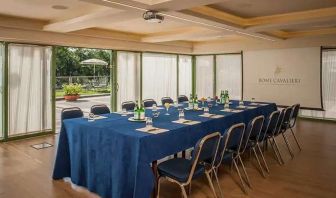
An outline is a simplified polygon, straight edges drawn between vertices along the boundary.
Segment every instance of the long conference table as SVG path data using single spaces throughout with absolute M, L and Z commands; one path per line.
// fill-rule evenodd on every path
M 81 118 L 65 120 L 63 121 L 60 133 L 53 175 L 53 179 L 57 180 L 70 177 L 72 183 L 86 188 L 104 198 L 127 198 L 132 197 L 149 198 L 153 190 L 156 179 L 151 167 L 152 162 L 188 149 L 194 146 L 199 139 L 210 133 L 218 131 L 222 134 L 232 125 L 236 123 L 243 122 L 247 125 L 250 120 L 256 116 L 263 115 L 266 117 L 277 108 L 275 103 L 264 103 L 249 105 L 249 102 L 245 102 L 245 108 L 232 112 L 223 112 L 223 105 L 214 106 L 210 109 L 210 113 L 225 116 L 220 118 L 213 118 L 201 117 L 204 111 L 185 111 L 185 119 L 199 121 L 197 124 L 190 125 L 171 122 L 178 119 L 178 110 L 175 106 L 169 109 L 170 116 L 165 115 L 166 109 L 159 110 L 161 113 L 158 118 L 153 118 L 153 125 L 156 127 L 169 130 L 166 132 L 155 134 L 145 132 L 141 132 L 135 129 L 146 127 L 144 122 L 131 122 L 127 120 L 131 115 L 124 117 L 117 113 L 105 114 L 106 119 L 100 119 L 89 123 L 87 118 Z M 234 101 L 230 108 L 237 109 L 238 105 L 238 101 Z M 151 110 L 146 110 L 146 115 L 151 116 Z

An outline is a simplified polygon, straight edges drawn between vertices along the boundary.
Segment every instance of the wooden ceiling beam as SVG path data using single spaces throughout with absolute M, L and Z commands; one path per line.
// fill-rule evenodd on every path
M 261 26 L 272 26 L 274 27 L 291 23 L 306 23 L 307 21 L 316 20 L 328 19 L 336 17 L 336 7 L 327 8 L 319 9 L 304 11 L 281 14 L 266 16 L 248 18 L 244 18 L 224 12 L 220 10 L 206 6 L 202 6 L 189 9 L 189 10 L 195 13 L 221 20 L 225 23 L 226 22 L 230 24 L 234 24 L 245 28 L 250 27 L 248 28 L 252 30 Z M 259 28 L 260 30 L 263 28 Z
M 297 31 L 288 31 L 278 30 L 267 32 L 268 33 L 275 36 L 285 39 L 295 38 L 297 37 L 314 36 L 321 35 L 336 34 L 336 28 L 324 28 L 322 29 L 311 30 Z

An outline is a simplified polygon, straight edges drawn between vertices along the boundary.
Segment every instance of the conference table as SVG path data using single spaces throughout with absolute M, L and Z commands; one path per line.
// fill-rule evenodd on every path
M 185 124 L 172 122 L 178 120 L 178 108 L 172 106 L 169 110 L 170 115 L 165 115 L 166 109 L 159 110 L 161 113 L 159 117 L 153 119 L 153 126 L 167 130 L 166 132 L 158 133 L 141 132 L 136 129 L 145 127 L 145 122 L 131 122 L 127 119 L 132 115 L 122 116 L 118 113 L 104 114 L 105 118 L 89 122 L 87 118 L 80 118 L 64 120 L 60 132 L 53 175 L 53 179 L 57 180 L 70 177 L 72 183 L 86 188 L 104 198 L 123 198 L 134 197 L 146 198 L 150 197 L 153 191 L 156 179 L 152 169 L 152 163 L 158 160 L 193 147 L 199 139 L 210 133 L 219 131 L 222 135 L 232 125 L 241 122 L 247 124 L 253 118 L 260 115 L 268 116 L 269 114 L 277 109 L 276 104 L 272 103 L 255 103 L 245 102 L 244 106 L 239 105 L 237 101 L 232 101 L 229 111 L 223 111 L 223 105 L 213 106 L 210 110 L 210 114 L 223 115 L 216 118 L 202 117 L 203 111 L 191 110 L 185 110 L 185 119 L 197 121 L 195 124 Z M 152 116 L 152 110 L 146 109 L 146 116 Z

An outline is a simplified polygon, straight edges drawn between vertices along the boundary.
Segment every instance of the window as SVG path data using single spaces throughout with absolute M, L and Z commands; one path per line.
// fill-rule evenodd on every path
M 323 106 L 325 111 L 305 110 L 300 110 L 301 116 L 307 117 L 310 117 L 326 119 L 336 119 L 336 88 L 335 90 L 336 84 L 336 49 L 324 49 L 322 52 L 322 90 Z
M 170 97 L 174 100 L 176 100 L 177 96 L 177 56 L 175 55 L 163 54 L 145 53 L 143 55 L 143 69 L 142 74 L 143 76 L 142 81 L 143 99 L 154 99 L 159 105 L 161 102 L 161 98 L 166 96 Z
M 49 130 L 51 131 L 52 127 L 52 112 L 51 105 L 52 107 L 51 94 L 51 56 L 52 52 L 51 47 L 47 47 L 27 45 L 10 44 L 8 50 L 9 55 L 8 59 L 9 67 L 9 128 L 9 136 L 13 136 L 35 132 L 41 132 Z
M 214 83 L 214 74 L 213 67 L 214 63 L 213 60 L 213 56 L 197 56 L 196 59 L 196 93 L 200 99 L 200 97 L 213 97 L 214 95 L 213 91 Z
M 118 92 L 117 97 L 118 111 L 119 109 L 120 111 L 122 102 L 129 101 L 135 101 L 139 99 L 140 93 L 140 54 L 138 53 L 126 52 L 117 52 L 117 62 L 118 66 L 117 70 Z
M 3 138 L 3 113 L 2 115 L 3 109 L 3 90 L 4 92 L 3 84 L 3 80 L 4 58 L 4 46 L 1 42 L 0 45 L 0 139 Z
M 233 99 L 238 100 L 242 99 L 242 67 L 241 54 L 230 54 L 226 55 L 217 55 L 216 58 L 216 93 L 219 97 L 221 90 L 228 90 L 230 95 L 230 98 Z
M 325 110 L 324 115 L 325 118 L 331 118 L 336 119 L 336 49 L 332 50 L 324 50 L 322 54 L 322 85 L 323 101 L 323 105 Z
M 180 55 L 179 58 L 179 95 L 185 95 L 189 97 L 189 96 L 192 92 L 192 58 L 193 57 L 189 56 Z

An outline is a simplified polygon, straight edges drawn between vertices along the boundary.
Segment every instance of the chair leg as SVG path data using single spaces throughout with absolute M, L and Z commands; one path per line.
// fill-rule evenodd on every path
M 211 179 L 209 172 L 206 171 L 205 173 L 209 183 L 211 189 L 213 193 L 215 198 L 217 198 L 217 195 L 215 191 L 214 186 Z
M 223 193 L 221 188 L 220 185 L 217 173 L 218 170 L 214 170 L 216 169 L 213 170 L 217 185 L 220 192 L 220 194 L 221 198 L 223 198 Z
M 184 186 L 180 185 L 182 193 L 182 197 L 185 198 L 187 198 L 188 197 Z
M 238 158 L 242 166 L 245 177 L 247 181 L 246 182 L 250 188 L 252 188 L 249 178 L 246 171 L 245 167 L 241 158 L 239 154 L 238 157 Z
M 247 189 L 245 185 L 245 183 L 243 179 L 242 178 L 240 171 L 236 162 L 234 158 L 233 161 L 233 163 L 236 169 L 238 175 L 240 179 L 242 185 L 242 189 L 245 194 L 248 194 Z
M 294 133 L 291 127 L 290 129 L 293 136 L 300 151 L 302 150 L 301 146 L 298 141 L 295 134 Z
M 294 155 L 288 140 L 283 131 L 282 135 L 285 141 L 287 147 L 292 159 L 294 158 Z
M 260 162 L 256 152 L 255 147 L 252 147 L 253 152 L 258 163 L 261 173 L 264 178 L 266 178 L 265 174 Z
M 272 137 L 274 142 L 275 147 L 278 153 L 283 165 L 285 164 L 285 163 L 282 156 L 278 146 L 277 142 L 274 137 Z
M 257 147 L 259 151 L 263 161 L 264 165 L 266 169 L 267 173 L 270 173 L 268 166 L 268 164 L 266 162 L 265 158 L 261 149 L 259 145 L 259 143 L 257 143 Z
M 160 183 L 162 178 L 160 176 L 157 181 L 157 193 L 156 198 L 159 198 L 160 190 Z
M 271 147 L 274 153 L 279 164 L 280 165 L 282 165 L 282 162 L 278 153 L 274 147 L 275 143 L 274 142 L 270 142 Z
M 191 181 L 188 187 L 188 196 L 190 196 L 191 192 L 192 183 Z

